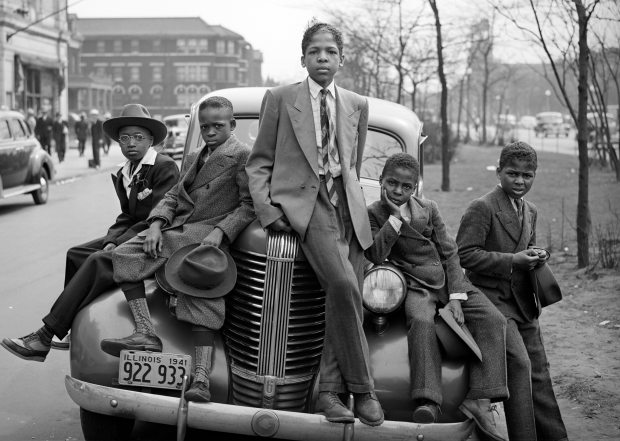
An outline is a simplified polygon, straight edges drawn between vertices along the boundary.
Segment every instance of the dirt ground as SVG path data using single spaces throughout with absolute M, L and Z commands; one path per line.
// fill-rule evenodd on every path
M 540 321 L 554 386 L 570 440 L 620 440 L 620 269 L 603 269 L 600 264 L 588 269 L 578 269 L 574 228 L 577 194 L 577 159 L 571 156 L 542 152 L 539 156 L 539 167 L 534 187 L 526 198 L 537 205 L 539 213 L 537 244 L 553 249 L 550 265 L 562 289 L 564 300 L 544 309 Z M 451 192 L 439 191 L 441 180 L 441 166 L 437 164 L 425 165 L 424 193 L 426 197 L 437 201 L 450 233 L 455 235 L 461 215 L 471 200 L 487 192 L 497 183 L 494 170 L 499 154 L 499 148 L 487 147 L 461 146 L 451 166 Z M 620 226 L 617 216 L 620 211 L 620 187 L 609 170 L 590 168 L 590 202 L 593 227 L 604 225 Z M 598 260 L 594 236 L 591 240 L 591 264 Z

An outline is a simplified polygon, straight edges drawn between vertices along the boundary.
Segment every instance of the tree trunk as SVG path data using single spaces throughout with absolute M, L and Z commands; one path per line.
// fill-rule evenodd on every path
M 447 83 L 444 68 L 441 27 L 440 19 L 438 10 L 436 0 L 429 0 L 435 19 L 437 47 L 438 65 L 438 73 L 442 89 L 441 94 L 441 103 L 440 107 L 441 119 L 441 140 L 442 162 L 442 178 L 441 191 L 450 191 L 450 187 L 449 164 L 450 160 L 449 153 L 449 129 L 447 115 L 447 106 L 448 96 Z
M 458 108 L 457 116 L 456 135 L 456 141 L 460 143 L 460 129 L 462 112 L 463 102 L 464 77 L 462 77 L 460 81 L 459 93 Z

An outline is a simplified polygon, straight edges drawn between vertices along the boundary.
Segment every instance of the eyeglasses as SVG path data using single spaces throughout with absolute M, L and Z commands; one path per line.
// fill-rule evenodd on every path
M 129 144 L 130 140 L 132 139 L 136 142 L 141 142 L 147 139 L 147 137 L 139 133 L 132 135 L 121 135 L 119 138 L 119 143 L 125 145 Z

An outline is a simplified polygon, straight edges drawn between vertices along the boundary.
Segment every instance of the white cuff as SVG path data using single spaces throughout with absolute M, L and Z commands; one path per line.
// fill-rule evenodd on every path
M 468 298 L 467 293 L 453 293 L 449 295 L 449 300 L 455 300 L 466 301 Z
M 397 233 L 400 233 L 400 230 L 402 225 L 402 221 L 394 216 L 392 215 L 390 215 L 388 219 L 388 221 Z

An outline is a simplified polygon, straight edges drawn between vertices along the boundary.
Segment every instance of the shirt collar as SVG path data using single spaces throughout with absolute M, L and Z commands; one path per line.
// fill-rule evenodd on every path
M 308 77 L 309 90 L 311 95 L 313 99 L 316 99 L 318 95 L 323 88 L 322 86 L 321 86 L 315 81 L 310 77 Z M 331 96 L 335 99 L 336 95 L 335 94 L 335 81 L 332 81 L 327 87 L 326 89 L 330 92 Z
M 135 175 L 142 167 L 144 165 L 154 165 L 157 156 L 157 152 L 151 147 L 149 148 L 135 169 L 133 174 Z M 131 178 L 130 170 L 131 166 L 131 161 L 127 160 L 124 164 L 122 169 L 122 173 L 129 179 Z

